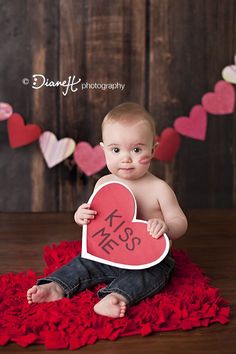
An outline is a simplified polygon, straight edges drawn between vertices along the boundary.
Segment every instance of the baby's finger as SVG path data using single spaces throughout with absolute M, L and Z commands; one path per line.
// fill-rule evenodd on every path
M 158 238 L 164 234 L 165 232 L 165 226 L 163 225 L 160 230 L 159 230 L 157 234 L 157 238 Z
M 149 231 L 152 236 L 154 234 L 156 229 L 158 229 L 159 231 L 160 226 L 158 222 L 156 221 L 152 222 L 152 223 L 150 227 L 150 231 Z
M 94 210 L 88 209 L 84 209 L 83 212 L 84 215 L 95 215 L 98 213 Z
M 154 228 L 152 227 L 156 225 L 156 221 L 152 219 L 151 218 L 148 222 L 147 227 L 147 231 L 150 232 L 151 232 L 151 229 Z
M 91 214 L 93 215 L 90 214 L 88 215 L 84 213 L 80 215 L 80 219 L 85 220 L 83 219 L 92 220 L 95 218 L 95 215 Z
M 158 224 L 155 228 L 152 233 L 152 237 L 157 238 L 158 238 L 162 231 L 161 232 L 162 228 L 161 225 Z

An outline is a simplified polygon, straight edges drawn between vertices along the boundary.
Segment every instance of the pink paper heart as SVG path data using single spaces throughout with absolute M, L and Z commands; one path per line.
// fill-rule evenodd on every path
M 147 221 L 136 219 L 137 209 L 137 205 L 133 194 L 129 188 L 123 184 L 118 182 L 109 182 L 102 185 L 93 193 L 88 202 L 91 206 L 91 209 L 97 211 L 96 217 L 87 225 L 83 225 L 82 248 L 82 257 L 121 268 L 132 269 L 141 269 L 150 267 L 160 262 L 167 255 L 169 248 L 169 240 L 167 236 L 163 234 L 159 239 L 154 239 L 147 231 Z
M 51 168 L 60 163 L 67 158 L 72 154 L 75 148 L 75 143 L 73 139 L 69 138 L 64 138 L 60 140 L 57 140 L 56 136 L 51 132 L 50 131 L 46 131 L 40 136 L 39 141 L 40 147 L 45 160 L 49 168 Z
M 13 113 L 13 109 L 8 103 L 0 102 L 0 121 L 2 121 L 8 119 Z
M 90 176 L 104 168 L 106 164 L 104 153 L 100 145 L 93 147 L 88 143 L 86 142 L 79 142 L 76 146 L 74 153 L 74 159 L 79 168 L 88 176 Z
M 220 115 L 229 114 L 233 112 L 234 111 L 235 95 L 234 87 L 230 84 L 222 80 L 217 82 L 214 88 L 215 93 L 206 93 L 202 98 L 202 104 L 206 111 L 212 114 Z
M 207 115 L 205 109 L 200 105 L 195 105 L 192 109 L 190 113 L 190 117 L 179 117 L 175 120 L 174 125 L 175 130 L 179 133 L 183 135 L 194 139 L 201 140 L 205 140 L 206 136 L 207 122 Z

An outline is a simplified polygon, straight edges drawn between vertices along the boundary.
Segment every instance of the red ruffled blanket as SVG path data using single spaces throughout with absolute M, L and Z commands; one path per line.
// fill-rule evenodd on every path
M 43 344 L 49 349 L 69 348 L 72 350 L 77 349 L 87 344 L 92 344 L 101 339 L 114 340 L 119 337 L 140 334 L 144 336 L 154 332 L 167 331 L 180 329 L 187 330 L 201 326 L 208 326 L 213 323 L 218 322 L 225 324 L 229 323 L 230 308 L 228 303 L 219 296 L 219 291 L 209 285 L 209 280 L 196 265 L 191 262 L 183 251 L 173 250 L 173 256 L 176 261 L 176 268 L 169 284 L 165 290 L 151 298 L 147 298 L 138 304 L 128 309 L 126 316 L 120 319 L 113 319 L 95 314 L 92 307 L 98 300 L 96 293 L 102 284 L 91 290 L 87 290 L 74 296 L 70 299 L 65 298 L 56 302 L 28 305 L 26 299 L 26 290 L 34 284 L 37 278 L 35 272 L 31 271 L 17 274 L 5 274 L 0 276 L 0 345 L 5 345 L 9 342 L 14 342 L 23 347 L 33 344 Z M 81 248 L 81 242 L 62 242 L 58 245 L 46 246 L 44 256 L 47 266 L 43 275 L 48 274 L 64 264 L 80 252 Z

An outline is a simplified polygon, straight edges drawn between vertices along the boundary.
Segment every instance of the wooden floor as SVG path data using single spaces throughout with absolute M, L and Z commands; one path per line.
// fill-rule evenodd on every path
M 209 211 L 204 210 L 188 212 L 189 228 L 187 235 L 175 243 L 175 247 L 183 249 L 187 252 L 191 259 L 204 269 L 206 273 L 212 280 L 212 285 L 221 289 L 221 295 L 230 301 L 232 308 L 231 321 L 229 325 L 216 324 L 208 328 L 201 328 L 188 331 L 179 331 L 153 334 L 144 338 L 137 336 L 119 339 L 115 342 L 101 341 L 91 346 L 84 347 L 78 351 L 82 354 L 88 353 L 115 354 L 148 354 L 160 353 L 169 354 L 191 353 L 198 354 L 202 353 L 211 354 L 232 354 L 236 352 L 236 321 L 235 317 L 236 303 L 236 210 L 215 210 Z M 44 244 L 57 243 L 62 240 L 75 240 L 80 238 L 80 228 L 74 224 L 72 214 L 47 214 L 0 214 L 0 273 L 25 271 L 30 268 L 39 272 L 45 267 L 42 257 Z M 41 351 L 52 354 L 59 353 L 71 353 L 70 351 L 56 350 L 47 351 L 43 346 L 34 346 L 24 349 L 15 344 L 10 344 L 5 347 L 0 347 L 0 353 L 28 353 Z

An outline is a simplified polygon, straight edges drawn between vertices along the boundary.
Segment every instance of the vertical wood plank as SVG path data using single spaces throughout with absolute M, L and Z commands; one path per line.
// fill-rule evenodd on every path
M 71 0 L 66 2 L 60 1 L 61 14 L 60 25 L 61 32 L 60 53 L 60 72 L 61 78 L 74 74 L 81 79 L 83 84 L 88 83 L 88 88 L 69 95 L 60 99 L 61 114 L 60 119 L 62 131 L 67 132 L 77 141 L 87 141 L 94 145 L 98 144 L 101 138 L 100 128 L 101 122 L 106 113 L 116 105 L 128 100 L 132 100 L 144 104 L 145 66 L 145 1 L 131 1 L 119 0 L 115 2 L 110 0 L 86 1 L 77 1 Z M 93 178 L 87 178 L 78 171 L 76 186 L 77 190 L 60 174 L 60 208 L 65 210 L 76 208 L 75 202 L 80 203 L 88 198 L 92 191 L 93 186 L 100 173 Z M 125 90 L 105 90 L 89 87 L 92 84 L 117 84 L 125 84 Z
M 32 63 L 32 74 L 41 74 L 51 81 L 59 81 L 58 64 L 58 45 L 59 41 L 58 14 L 58 1 L 54 0 L 49 2 L 45 0 L 36 1 L 28 0 L 28 10 L 30 22 L 30 39 Z M 58 210 L 58 170 L 60 167 L 56 166 L 51 169 L 48 168 L 38 147 L 34 152 L 31 163 L 32 211 L 48 211 L 52 210 L 54 211 Z M 56 87 L 47 87 L 45 86 L 37 90 L 32 89 L 31 115 L 33 120 L 37 122 L 41 127 L 43 131 L 49 130 L 57 135 L 58 131 L 58 116 L 59 114 L 58 99 L 60 88 Z
M 233 128 L 235 126 L 232 114 L 221 116 L 209 115 L 208 124 L 208 133 L 207 138 L 209 143 L 208 148 L 208 167 L 210 184 L 208 194 L 210 207 L 233 207 L 233 169 L 232 158 Z M 222 68 L 232 62 L 236 48 L 235 46 L 236 40 L 236 29 L 235 25 L 236 17 L 236 12 L 235 1 L 216 1 L 208 0 L 205 5 L 206 17 L 206 64 L 207 78 L 210 90 L 213 90 L 213 86 L 218 80 L 222 79 L 221 74 Z
M 0 38 L 1 47 L 0 66 L 0 92 L 1 102 L 9 102 L 13 107 L 15 112 L 19 112 L 25 119 L 27 123 L 31 121 L 30 116 L 30 110 L 29 87 L 23 85 L 22 79 L 28 76 L 28 70 L 31 61 L 29 53 L 30 49 L 29 39 L 30 37 L 29 24 L 27 21 L 27 0 L 11 3 L 1 0 L 0 3 L 0 21 L 1 25 Z M 0 183 L 1 187 L 0 202 L 0 211 L 27 211 L 31 209 L 30 171 L 31 167 L 30 161 L 33 150 L 32 146 L 15 149 L 11 149 L 9 145 L 7 129 L 7 121 L 4 121 L 0 123 Z

